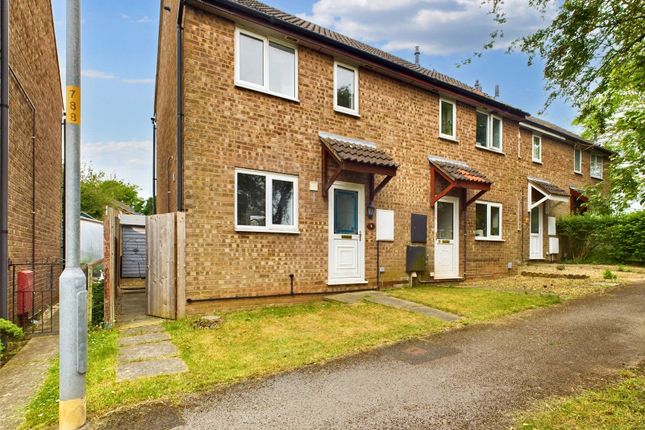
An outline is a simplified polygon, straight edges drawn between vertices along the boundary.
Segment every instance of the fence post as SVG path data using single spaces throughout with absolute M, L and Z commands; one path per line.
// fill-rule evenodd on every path
M 93 293 L 93 267 L 91 263 L 88 263 L 87 268 L 87 289 L 88 293 L 87 308 L 87 314 L 88 324 L 90 327 L 92 323 Z

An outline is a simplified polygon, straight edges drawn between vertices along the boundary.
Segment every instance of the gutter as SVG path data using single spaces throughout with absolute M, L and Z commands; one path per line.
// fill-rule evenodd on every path
M 178 11 L 176 35 L 177 50 L 176 53 L 176 65 L 177 109 L 177 129 L 176 133 L 177 167 L 177 211 L 181 213 L 184 209 L 183 169 L 183 27 L 182 23 L 185 6 L 185 0 L 179 0 Z
M 240 4 L 225 0 L 183 0 L 188 3 L 204 10 L 215 9 L 222 13 L 227 13 L 253 19 L 257 22 L 303 36 L 309 39 L 313 39 L 344 52 L 348 52 L 357 57 L 382 66 L 397 73 L 441 88 L 488 106 L 492 106 L 523 118 L 528 117 L 529 113 L 484 96 L 472 92 L 461 87 L 444 82 L 391 61 L 386 60 L 380 57 L 360 49 L 345 44 L 325 36 L 280 19 L 272 17 Z

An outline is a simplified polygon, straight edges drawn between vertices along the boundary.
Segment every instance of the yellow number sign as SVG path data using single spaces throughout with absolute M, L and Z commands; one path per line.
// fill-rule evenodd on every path
M 80 88 L 76 86 L 67 86 L 67 99 L 66 97 L 67 105 L 66 103 L 67 112 L 66 117 L 68 122 L 75 124 L 80 125 Z

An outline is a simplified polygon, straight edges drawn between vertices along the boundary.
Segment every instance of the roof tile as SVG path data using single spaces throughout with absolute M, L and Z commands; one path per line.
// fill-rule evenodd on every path
M 377 149 L 375 145 L 370 142 L 364 141 L 360 141 L 355 139 L 324 133 L 320 133 L 320 140 L 328 149 L 334 153 L 337 158 L 343 161 L 350 161 L 378 166 L 389 167 L 399 167 L 393 158 L 382 150 Z

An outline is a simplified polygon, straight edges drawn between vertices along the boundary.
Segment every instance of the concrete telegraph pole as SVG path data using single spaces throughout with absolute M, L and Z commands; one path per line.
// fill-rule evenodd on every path
M 65 268 L 60 278 L 60 378 L 59 429 L 64 430 L 74 430 L 84 425 L 86 420 L 85 375 L 87 367 L 87 296 L 85 276 L 80 267 L 80 148 L 81 114 L 80 103 L 81 99 L 80 66 L 80 0 L 67 0 L 66 31 L 66 123 L 67 143 L 65 153 Z

